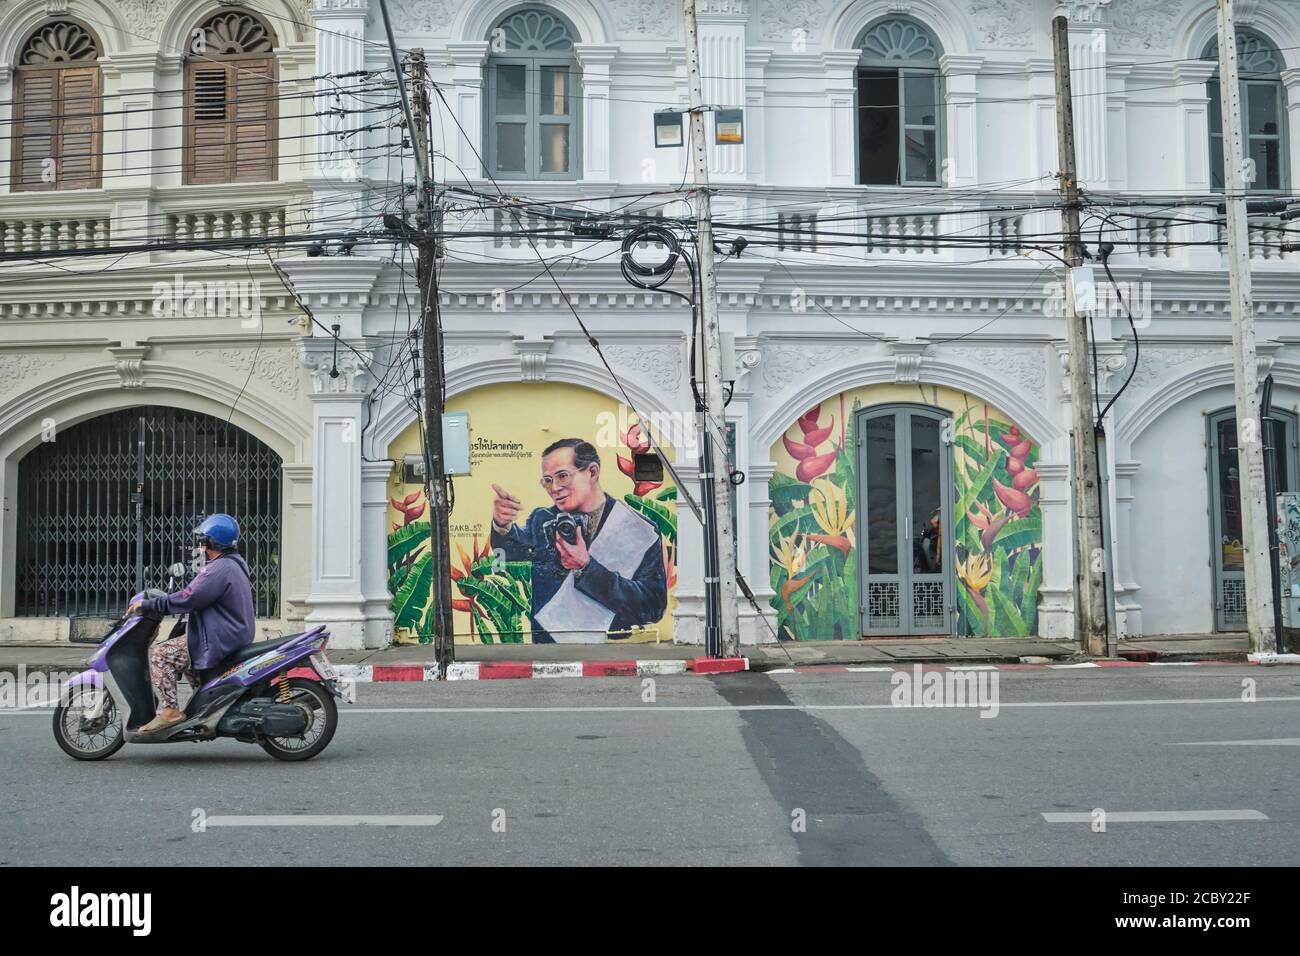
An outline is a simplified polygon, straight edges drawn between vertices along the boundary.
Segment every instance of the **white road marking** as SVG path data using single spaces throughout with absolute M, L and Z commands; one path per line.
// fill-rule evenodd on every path
M 444 818 L 440 815 L 219 815 L 207 815 L 203 822 L 205 827 L 302 826 L 416 826 L 429 827 L 438 825 Z
M 957 708 L 896 707 L 892 704 L 835 704 L 711 705 L 671 705 L 649 704 L 637 706 L 514 706 L 480 707 L 385 707 L 373 708 L 351 707 L 340 709 L 340 714 L 449 713 L 594 713 L 631 712 L 650 713 L 770 711 L 828 711 L 975 710 L 971 707 Z M 1191 705 L 1204 704 L 1243 704 L 1239 696 L 1226 698 L 1037 702 L 1000 702 L 1000 709 L 1015 708 L 1109 706 Z M 1257 698 L 1254 703 L 1300 703 L 1300 697 Z
M 637 706 L 535 706 L 451 707 L 358 707 L 349 705 L 338 710 L 341 715 L 358 715 L 412 713 L 508 713 L 697 712 L 783 711 L 829 711 L 974 710 L 974 707 L 925 707 L 920 705 L 901 707 L 888 703 L 876 704 L 675 705 L 648 704 Z M 1080 701 L 1000 702 L 999 709 L 1135 706 L 1243 704 L 1241 697 L 1227 698 L 1107 700 Z M 1300 696 L 1285 697 L 1259 697 L 1253 703 L 1300 703 Z M 48 717 L 47 713 L 13 710 L 0 710 L 0 716 L 33 716 Z
M 1251 809 L 1234 809 L 1230 810 L 1150 811 L 1104 811 L 1105 823 L 1215 822 L 1236 821 L 1264 822 L 1270 819 L 1260 811 Z M 1042 817 L 1048 823 L 1091 823 L 1095 820 L 1093 812 L 1042 812 Z
M 1300 746 L 1300 738 L 1276 738 L 1274 739 L 1242 740 L 1208 741 L 1192 742 L 1177 742 L 1173 745 L 1184 746 Z

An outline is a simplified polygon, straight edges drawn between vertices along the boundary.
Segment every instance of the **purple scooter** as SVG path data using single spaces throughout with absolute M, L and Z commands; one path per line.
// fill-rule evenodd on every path
M 99 760 L 111 756 L 126 743 L 164 743 L 211 740 L 222 736 L 260 745 L 269 755 L 284 761 L 307 760 L 325 750 L 337 728 L 338 674 L 323 652 L 329 636 L 323 625 L 296 635 L 247 645 L 215 666 L 199 673 L 200 685 L 184 707 L 184 720 L 146 735 L 139 730 L 156 715 L 155 695 L 149 676 L 148 653 L 162 618 L 137 613 L 120 620 L 89 661 L 90 668 L 65 683 L 53 721 L 55 739 L 65 752 L 78 760 Z M 186 570 L 179 563 L 170 569 L 169 587 Z M 130 603 L 164 594 L 152 589 L 133 596 Z M 180 633 L 179 623 L 171 635 Z

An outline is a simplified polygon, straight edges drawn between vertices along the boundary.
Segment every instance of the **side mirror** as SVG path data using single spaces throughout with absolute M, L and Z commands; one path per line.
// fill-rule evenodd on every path
M 183 563 L 177 562 L 169 567 L 168 571 L 170 576 L 174 578 L 179 578 L 184 576 L 186 568 Z

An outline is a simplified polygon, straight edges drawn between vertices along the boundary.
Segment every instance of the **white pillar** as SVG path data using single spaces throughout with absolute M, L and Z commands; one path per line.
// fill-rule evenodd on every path
M 302 365 L 311 370 L 314 435 L 312 488 L 313 540 L 308 625 L 325 624 L 330 628 L 333 645 L 340 648 L 376 647 L 388 642 L 390 633 L 383 598 L 374 584 L 376 559 L 380 575 L 386 570 L 382 546 L 375 548 L 376 528 L 381 535 L 384 511 L 375 501 L 384 502 L 383 479 L 372 468 L 363 473 L 362 443 L 367 397 L 373 381 L 369 366 L 372 356 L 362 332 L 362 317 L 383 259 L 336 256 L 285 260 L 281 265 L 299 296 L 320 322 L 303 341 Z M 330 329 L 338 325 L 338 341 Z
M 707 105 L 731 108 L 745 107 L 746 28 L 749 18 L 749 0 L 701 0 L 697 8 L 699 32 L 700 65 L 704 101 Z M 708 162 L 711 180 L 743 182 L 746 178 L 746 150 L 743 146 L 715 144 L 713 137 L 716 114 L 710 114 L 705 121 L 705 134 L 709 141 Z
M 857 182 L 857 171 L 855 166 L 857 126 L 856 117 L 856 71 L 860 58 L 860 50 L 828 50 L 821 54 L 821 70 L 826 90 L 827 144 L 828 168 L 825 173 L 824 184 L 829 187 L 850 186 Z
M 746 473 L 747 509 L 738 515 L 738 523 L 747 527 L 748 543 L 741 557 L 746 577 L 762 612 L 761 618 L 746 601 L 741 607 L 741 637 L 744 644 L 773 643 L 778 617 L 770 602 L 775 593 L 771 587 L 769 548 L 769 482 L 775 472 L 775 464 L 770 461 L 760 464 L 750 464 Z M 750 454 L 760 458 L 767 458 L 769 451 L 755 449 Z
M 479 154 L 483 147 L 482 123 L 484 84 L 483 72 L 489 48 L 488 41 L 448 42 L 446 51 L 453 64 L 451 102 L 460 126 L 449 122 L 446 134 L 451 142 L 440 143 L 440 150 L 454 156 L 464 174 L 471 179 L 482 176 L 483 172 Z M 443 182 L 460 174 L 442 162 L 438 175 Z M 440 125 L 434 123 L 435 132 Z
M 1106 9 L 1111 0 L 1061 0 L 1060 9 L 1070 18 L 1070 59 L 1078 175 L 1081 185 L 1095 189 L 1106 188 L 1108 181 L 1107 81 L 1106 70 L 1108 43 Z
M 617 45 L 575 44 L 574 51 L 581 69 L 582 109 L 582 177 L 584 181 L 611 181 L 611 171 L 610 98 L 611 84 L 610 69 L 618 50 Z
M 976 74 L 983 62 L 983 56 L 955 56 L 945 54 L 942 59 L 941 66 L 945 79 L 946 117 L 945 128 L 946 154 L 942 183 L 949 187 L 971 186 L 978 182 L 977 113 L 976 99 L 977 83 Z
M 362 76 L 346 76 L 365 68 L 365 35 L 368 0 L 317 0 L 310 13 L 315 30 L 316 59 L 313 72 L 323 77 L 328 74 L 343 78 L 318 79 L 315 84 L 315 112 L 321 113 L 305 132 L 319 132 L 313 173 L 308 182 L 314 193 L 317 221 L 338 224 L 350 210 L 354 216 L 360 213 L 362 167 L 368 140 L 354 131 L 370 121 L 362 111 L 368 104 L 351 93 L 363 80 Z M 351 111 L 338 115 L 325 114 L 336 109 Z
M 1286 98 L 1288 149 L 1287 155 L 1290 165 L 1288 182 L 1295 184 L 1300 168 L 1300 69 L 1292 68 L 1283 71 L 1282 76 Z

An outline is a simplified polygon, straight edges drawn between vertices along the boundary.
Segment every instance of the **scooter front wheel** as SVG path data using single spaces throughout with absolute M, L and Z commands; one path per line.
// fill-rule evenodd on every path
M 309 724 L 301 735 L 286 737 L 263 736 L 259 742 L 262 749 L 275 758 L 284 761 L 302 761 L 312 758 L 324 750 L 331 740 L 337 727 L 338 716 L 336 704 L 329 690 L 316 680 L 295 677 L 289 679 L 290 702 L 301 705 L 310 710 L 312 716 Z
M 126 742 L 121 718 L 111 694 L 100 688 L 79 687 L 64 695 L 53 716 L 53 728 L 56 741 L 63 751 L 75 759 L 87 761 L 102 760 L 116 753 Z

